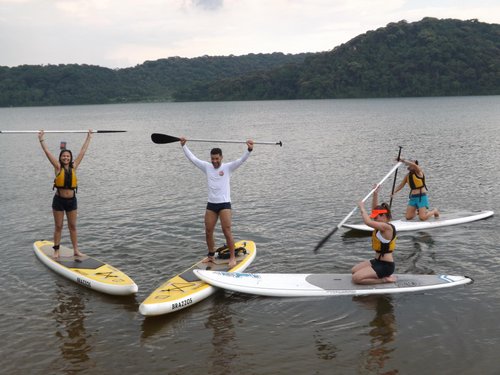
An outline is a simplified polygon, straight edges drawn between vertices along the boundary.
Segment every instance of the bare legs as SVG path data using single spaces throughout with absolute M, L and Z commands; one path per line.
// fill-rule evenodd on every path
M 359 284 L 365 284 L 363 285 L 373 284 L 390 283 L 396 281 L 396 276 L 392 275 L 382 278 L 378 278 L 376 273 L 373 269 L 371 265 L 370 261 L 363 261 L 352 268 L 351 273 L 352 271 L 352 279 L 354 283 Z
M 235 251 L 234 240 L 232 235 L 231 226 L 232 214 L 230 209 L 222 209 L 218 214 L 215 212 L 210 210 L 206 210 L 205 215 L 205 230 L 207 247 L 209 253 L 214 253 L 215 245 L 214 232 L 217 221 L 220 217 L 221 227 L 223 232 L 226 240 L 226 243 L 230 250 L 229 268 L 236 266 Z M 203 261 L 208 262 L 214 260 L 209 257 Z
M 66 215 L 68 223 L 68 227 L 70 234 L 71 241 L 73 246 L 74 256 L 82 256 L 83 254 L 79 251 L 77 237 L 77 231 L 76 227 L 77 219 L 77 209 L 72 211 L 66 212 Z M 59 211 L 53 210 L 54 221 L 55 225 L 54 234 L 54 244 L 56 247 L 60 245 L 62 233 L 64 218 L 64 211 Z M 59 258 L 59 250 L 58 248 L 54 250 L 54 258 L 57 259 Z
M 412 219 L 418 215 L 418 216 L 421 221 L 425 221 L 432 217 L 438 218 L 439 216 L 439 212 L 437 209 L 427 210 L 427 208 L 423 207 L 419 208 L 417 212 L 417 207 L 411 206 L 407 206 L 406 214 L 406 218 L 407 220 L 411 220 Z
M 63 226 L 64 216 L 64 211 L 59 211 L 53 210 L 54 222 L 55 226 L 54 231 L 54 259 L 58 259 L 59 257 L 59 248 Z

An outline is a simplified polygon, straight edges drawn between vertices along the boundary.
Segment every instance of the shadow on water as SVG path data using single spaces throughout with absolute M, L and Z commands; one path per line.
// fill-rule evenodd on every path
M 398 264 L 405 265 L 405 269 L 400 269 L 402 273 L 423 274 L 434 274 L 434 270 L 426 266 L 421 261 L 423 256 L 431 258 L 435 262 L 435 242 L 432 236 L 426 232 L 419 232 L 409 235 L 405 233 L 405 238 L 401 237 L 399 242 L 398 253 Z
M 143 321 L 141 325 L 141 339 L 147 339 L 161 333 L 164 328 L 170 324 L 182 325 L 185 319 L 189 319 L 189 315 L 186 315 L 185 309 L 171 313 L 155 316 L 144 317 Z
M 397 329 L 396 319 L 392 297 L 387 295 L 374 295 L 368 296 L 353 297 L 353 301 L 365 308 L 374 311 L 375 315 L 369 324 L 370 348 L 365 351 L 363 360 L 359 362 L 360 372 L 379 373 L 390 375 L 399 373 L 398 369 L 386 369 L 387 364 L 391 359 L 395 349 L 392 344 L 395 340 Z
M 212 346 L 212 350 L 209 354 L 209 362 L 207 370 L 208 374 L 219 374 L 223 375 L 238 372 L 232 366 L 237 363 L 239 350 L 237 344 L 235 344 L 235 328 L 233 320 L 233 315 L 230 310 L 230 305 L 227 301 L 228 296 L 223 293 L 217 293 L 214 297 L 214 302 L 210 310 L 209 315 L 205 324 L 205 328 L 212 330 L 213 335 L 211 340 Z
M 342 239 L 361 238 L 371 237 L 371 232 L 358 230 L 352 229 L 350 229 L 342 233 L 341 238 L 342 236 Z
M 353 305 L 373 313 L 373 317 L 365 320 L 364 313 L 361 318 L 356 309 L 346 314 L 338 314 L 333 321 L 329 321 L 328 325 L 333 327 L 329 337 L 327 329 L 318 330 L 314 336 L 316 355 L 320 360 L 336 361 L 345 355 L 345 350 L 351 344 L 344 341 L 345 331 L 358 332 L 357 348 L 351 348 L 353 365 L 358 367 L 354 373 L 365 374 L 384 374 L 391 375 L 400 373 L 398 369 L 388 369 L 393 358 L 393 354 L 396 349 L 395 343 L 397 332 L 397 324 L 392 296 L 388 295 L 369 295 L 352 297 Z
M 198 351 L 199 356 L 207 356 L 203 367 L 205 373 L 223 375 L 236 373 L 238 369 L 234 368 L 238 363 L 242 349 L 238 347 L 238 342 L 236 338 L 235 327 L 237 316 L 232 306 L 254 297 L 229 293 L 221 291 L 216 293 L 205 301 L 201 301 L 198 305 L 194 306 L 168 314 L 144 318 L 142 325 L 142 333 L 141 337 L 143 341 L 156 337 L 148 345 L 155 346 L 160 339 L 167 337 L 174 337 L 188 326 L 195 325 L 202 329 L 199 333 L 199 340 L 211 343 Z M 200 315 L 200 309 L 203 313 L 204 319 L 197 319 Z
M 71 290 L 65 286 L 58 285 L 56 292 L 57 305 L 52 311 L 53 316 L 56 323 L 56 329 L 55 334 L 60 344 L 59 346 L 61 355 L 51 363 L 51 367 L 56 373 L 62 371 L 69 374 L 78 372 L 96 366 L 91 361 L 89 354 L 93 348 L 92 344 L 88 342 L 91 337 L 86 331 L 85 326 L 85 306 L 81 291 L 77 291 Z
M 108 305 L 114 305 L 118 306 L 126 311 L 130 312 L 135 313 L 137 312 L 139 307 L 139 303 L 135 294 L 122 296 L 116 295 L 110 295 L 96 292 L 94 297 L 92 298 L 97 299 L 101 302 Z
M 66 284 L 65 280 L 61 280 L 56 283 L 55 298 L 57 304 L 52 311 L 53 318 L 56 323 L 55 335 L 59 343 L 60 355 L 55 357 L 58 358 L 51 362 L 50 367 L 54 372 L 72 374 L 92 368 L 96 367 L 91 358 L 90 352 L 95 349 L 93 341 L 93 335 L 87 332 L 85 323 L 87 315 L 85 302 L 87 295 L 92 295 L 92 298 L 100 298 L 102 302 L 110 304 L 119 305 L 129 311 L 136 311 L 138 306 L 134 295 L 128 296 L 111 296 L 88 290 L 78 285 Z

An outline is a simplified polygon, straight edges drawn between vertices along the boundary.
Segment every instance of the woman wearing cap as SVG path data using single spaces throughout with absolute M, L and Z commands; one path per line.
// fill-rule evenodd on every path
M 410 194 L 406 212 L 406 219 L 410 220 L 417 216 L 417 211 L 420 220 L 425 221 L 431 217 L 439 217 L 439 211 L 436 209 L 429 210 L 429 201 L 427 193 L 427 188 L 425 184 L 425 176 L 422 169 L 419 165 L 417 160 L 411 161 L 400 158 L 399 160 L 408 166 L 408 173 L 394 191 L 393 195 L 400 191 L 407 183 L 410 188 Z
M 352 279 L 355 284 L 375 284 L 395 282 L 396 278 L 393 275 L 395 268 L 393 253 L 395 249 L 396 239 L 396 228 L 390 223 L 391 217 L 390 208 L 386 203 L 378 204 L 378 186 L 374 191 L 372 203 L 372 211 L 369 216 L 362 201 L 358 204 L 364 223 L 374 229 L 372 236 L 372 247 L 376 254 L 374 259 L 361 262 L 352 268 Z
M 84 255 L 78 250 L 77 231 L 76 227 L 77 217 L 77 204 L 76 193 L 77 185 L 76 170 L 82 160 L 89 145 L 93 130 L 89 130 L 85 141 L 77 157 L 74 161 L 71 150 L 62 149 L 58 159 L 49 151 L 44 139 L 44 131 L 42 130 L 37 134 L 44 152 L 54 168 L 55 176 L 53 188 L 56 189 L 52 204 L 55 227 L 54 234 L 54 258 L 58 259 L 65 211 L 67 218 L 71 241 L 73 246 L 74 256 L 80 256 Z

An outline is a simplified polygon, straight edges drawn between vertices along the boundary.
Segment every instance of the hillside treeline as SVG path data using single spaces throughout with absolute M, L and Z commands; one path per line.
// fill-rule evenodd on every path
M 500 95 L 500 25 L 483 23 L 476 20 L 464 20 L 425 18 L 418 22 L 400 21 L 361 35 L 329 51 L 319 53 L 285 54 L 281 53 L 189 58 L 174 57 L 146 62 L 131 68 L 111 69 L 88 65 L 26 65 L 10 68 L 0 66 L 0 106 L 67 105 L 162 101 L 209 101 L 242 100 L 305 99 L 382 97 L 482 95 Z

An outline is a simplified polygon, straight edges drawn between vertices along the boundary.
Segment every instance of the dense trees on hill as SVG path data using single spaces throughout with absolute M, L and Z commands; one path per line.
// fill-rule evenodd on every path
M 60 105 L 73 104 L 86 104 L 172 100 L 172 94 L 175 90 L 201 82 L 210 82 L 218 79 L 235 77 L 261 70 L 269 70 L 286 63 L 301 63 L 308 54 L 290 54 L 274 53 L 272 54 L 251 54 L 243 56 L 200 57 L 191 59 L 176 57 L 154 61 L 149 61 L 135 67 L 115 70 L 96 66 L 72 64 L 68 65 L 52 65 L 42 66 L 26 65 L 10 68 L 0 66 L 0 106 Z
M 202 84 L 180 90 L 174 95 L 177 100 L 229 100 L 294 99 L 420 96 L 471 95 L 500 94 L 500 25 L 481 23 L 475 20 L 466 21 L 426 18 L 419 22 L 409 23 L 402 21 L 359 36 L 331 51 L 311 55 L 300 65 L 278 67 L 272 71 L 260 72 L 211 84 Z
M 136 67 L 116 70 L 87 65 L 64 65 L 0 67 L 0 106 L 58 105 L 153 101 L 169 101 L 297 99 L 420 96 L 465 95 L 479 95 L 500 94 L 500 25 L 483 23 L 473 20 L 465 21 L 446 19 L 425 18 L 418 22 L 410 23 L 403 21 L 360 35 L 328 52 L 290 55 L 280 53 L 214 57 L 206 56 L 191 59 L 176 57 L 146 62 Z

